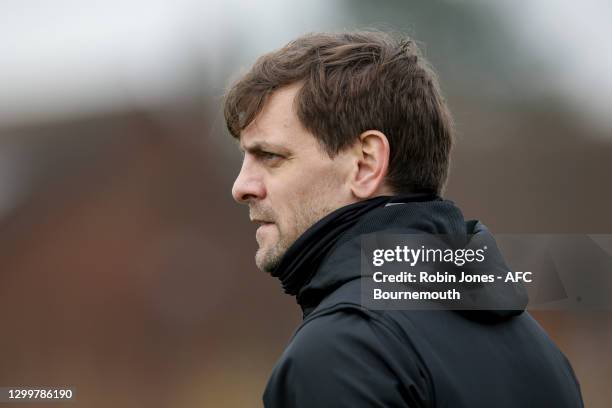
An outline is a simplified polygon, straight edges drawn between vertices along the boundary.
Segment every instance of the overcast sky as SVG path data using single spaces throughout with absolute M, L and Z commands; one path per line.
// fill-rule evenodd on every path
M 247 61 L 264 51 L 278 46 L 302 32 L 334 28 L 334 17 L 341 14 L 344 3 L 319 0 L 307 2 L 270 1 L 122 0 L 91 1 L 59 0 L 50 1 L 3 0 L 0 10 L 0 123 L 7 124 L 41 120 L 100 111 L 117 110 L 130 105 L 155 105 L 189 92 L 199 80 L 220 86 L 215 92 L 220 93 L 228 74 L 227 59 L 239 55 Z M 550 82 L 572 105 L 602 126 L 612 127 L 612 50 L 609 40 L 612 36 L 612 3 L 607 0 L 588 0 L 579 2 L 566 0 L 502 0 L 493 3 L 509 30 L 533 57 L 550 67 Z

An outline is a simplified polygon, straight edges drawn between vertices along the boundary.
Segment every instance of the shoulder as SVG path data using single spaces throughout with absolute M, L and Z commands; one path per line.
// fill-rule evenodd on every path
M 316 314 L 306 319 L 296 331 L 291 342 L 290 346 L 295 347 L 296 351 L 320 351 L 328 347 L 332 347 L 336 344 L 348 341 L 356 341 L 359 343 L 370 339 L 373 330 L 372 325 L 376 325 L 377 318 L 370 312 L 357 306 L 349 305 L 337 305 L 332 308 Z
M 413 341 L 405 327 L 399 327 L 398 322 L 391 318 L 383 311 L 372 311 L 354 304 L 337 304 L 330 308 L 322 311 L 304 321 L 293 337 L 285 351 L 285 356 L 296 362 L 304 364 L 309 364 L 320 359 L 328 361 L 337 361 L 343 365 L 364 365 L 382 370 L 395 371 L 411 368 L 421 368 L 423 364 L 419 353 L 413 345 Z M 359 359 L 354 358 L 359 355 Z
M 394 339 L 394 334 L 373 314 L 355 307 L 345 307 L 339 306 L 307 320 L 297 331 L 274 370 L 266 391 L 267 398 L 272 399 L 281 390 L 290 390 L 297 399 L 317 398 L 318 407 L 341 396 L 347 401 L 354 399 L 387 406 L 400 403 L 404 405 L 407 398 L 418 398 L 422 401 L 427 399 L 429 384 L 418 358 L 408 349 L 401 347 L 399 339 Z

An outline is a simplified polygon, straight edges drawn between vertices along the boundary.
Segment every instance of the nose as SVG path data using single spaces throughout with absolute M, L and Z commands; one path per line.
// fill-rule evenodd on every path
M 246 204 L 253 200 L 264 198 L 266 193 L 264 184 L 262 179 L 254 169 L 248 164 L 248 158 L 245 157 L 240 172 L 233 185 L 232 191 L 232 195 L 235 201 L 239 203 Z

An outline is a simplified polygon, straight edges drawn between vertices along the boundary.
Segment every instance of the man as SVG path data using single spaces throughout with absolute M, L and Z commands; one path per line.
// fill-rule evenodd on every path
M 225 116 L 230 133 L 238 139 L 245 158 L 232 190 L 235 201 L 249 205 L 250 219 L 259 225 L 255 235 L 259 246 L 255 259 L 257 267 L 279 278 L 286 293 L 296 297 L 305 317 L 273 371 L 264 394 L 265 407 L 582 407 L 579 387 L 569 363 L 534 320 L 523 310 L 451 311 L 370 310 L 361 305 L 360 236 L 374 232 L 440 234 L 491 239 L 484 225 L 466 220 L 452 202 L 439 198 L 447 177 L 453 129 L 450 116 L 432 71 L 411 40 L 400 40 L 381 32 L 369 31 L 338 34 L 311 34 L 299 38 L 280 49 L 261 57 L 249 71 L 230 88 L 225 101 Z

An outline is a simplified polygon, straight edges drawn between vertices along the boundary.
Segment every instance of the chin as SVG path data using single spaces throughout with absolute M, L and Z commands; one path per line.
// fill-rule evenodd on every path
M 261 256 L 257 253 L 255 262 L 258 269 L 264 272 L 270 273 L 275 270 L 279 263 L 279 262 L 273 259 L 269 259 L 263 255 L 261 255 Z
M 286 250 L 280 248 L 277 242 L 274 246 L 260 246 L 256 254 L 255 259 L 256 264 L 259 269 L 266 272 L 270 272 L 277 268 Z

